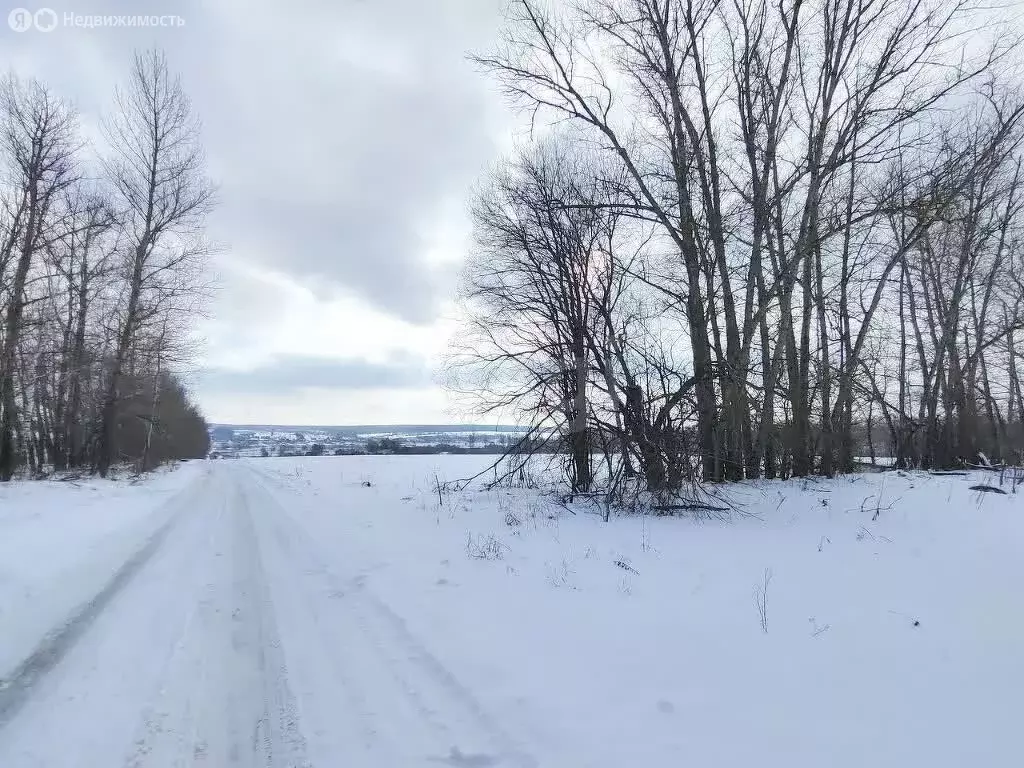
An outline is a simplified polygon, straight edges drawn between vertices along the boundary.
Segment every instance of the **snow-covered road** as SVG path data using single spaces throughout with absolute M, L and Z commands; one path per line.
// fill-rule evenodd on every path
M 355 766 L 529 766 L 537 763 L 409 629 L 401 617 L 369 589 L 356 564 L 341 573 L 337 553 L 328 553 L 267 487 L 272 481 L 250 465 L 226 462 L 197 471 L 191 484 L 158 510 L 159 524 L 99 590 L 9 674 L 0 689 L 0 765 L 4 768 L 60 768 L 108 766 Z
M 187 463 L 142 479 L 51 481 L 0 484 L 0 768 L 400 768 L 446 766 L 513 768 L 671 768 L 675 766 L 810 768 L 1013 766 L 1020 764 L 1019 697 L 1024 685 L 1024 617 L 1019 588 L 1024 582 L 1024 491 L 994 472 L 945 477 L 910 471 L 860 475 L 829 480 L 745 483 L 727 489 L 742 510 L 727 520 L 621 515 L 606 523 L 592 504 L 565 505 L 531 488 L 442 487 L 438 482 L 479 474 L 486 456 L 354 456 Z

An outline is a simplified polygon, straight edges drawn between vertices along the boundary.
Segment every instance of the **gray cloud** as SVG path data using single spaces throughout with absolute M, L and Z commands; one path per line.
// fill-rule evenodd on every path
M 248 371 L 221 369 L 209 369 L 198 374 L 195 382 L 199 390 L 208 393 L 229 393 L 241 395 L 287 395 L 303 388 L 342 389 L 364 390 L 381 388 L 404 389 L 429 386 L 431 382 L 430 372 L 422 362 L 411 359 L 397 359 L 383 364 L 357 360 L 337 360 L 297 356 L 287 356 Z
M 166 49 L 202 116 L 211 169 L 222 186 L 222 206 L 211 221 L 214 237 L 232 247 L 233 255 L 283 271 L 325 293 L 349 292 L 384 310 L 415 322 L 429 322 L 452 287 L 451 274 L 434 272 L 424 263 L 422 235 L 446 197 L 460 196 L 494 154 L 493 138 L 496 97 L 464 58 L 465 50 L 487 47 L 497 28 L 501 0 L 294 0 L 288 3 L 221 0 L 217 3 L 116 0 L 97 0 L 73 9 L 78 14 L 178 14 L 186 20 L 184 28 L 59 29 L 50 33 L 5 33 L 2 41 L 21 58 L 34 58 L 43 75 L 89 110 L 105 103 L 115 82 L 127 73 L 131 50 L 157 44 Z

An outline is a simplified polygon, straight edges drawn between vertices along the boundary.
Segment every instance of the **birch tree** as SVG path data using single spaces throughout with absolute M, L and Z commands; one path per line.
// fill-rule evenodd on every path
M 8 198 L 3 242 L 0 247 L 0 275 L 10 274 L 6 287 L 3 333 L 0 346 L 0 480 L 9 481 L 16 468 L 16 433 L 19 415 L 16 381 L 19 371 L 18 349 L 23 337 L 28 284 L 33 267 L 52 236 L 52 209 L 55 198 L 74 181 L 74 157 L 77 146 L 75 113 L 37 80 L 23 81 L 10 75 L 0 86 L 0 129 L 6 164 L 14 176 Z

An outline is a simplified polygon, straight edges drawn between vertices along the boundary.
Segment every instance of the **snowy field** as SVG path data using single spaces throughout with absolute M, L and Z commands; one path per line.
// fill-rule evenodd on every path
M 631 517 L 603 523 L 593 508 L 567 510 L 528 490 L 436 492 L 434 483 L 475 474 L 486 456 L 354 456 L 192 463 L 144 483 L 16 484 L 0 490 L 0 767 L 231 766 L 395 768 L 400 766 L 709 767 L 1015 766 L 1024 750 L 1018 727 L 1024 670 L 1024 497 L 969 490 L 995 478 L 986 473 L 945 477 L 889 472 L 825 481 L 748 484 L 732 492 L 744 512 L 728 521 Z

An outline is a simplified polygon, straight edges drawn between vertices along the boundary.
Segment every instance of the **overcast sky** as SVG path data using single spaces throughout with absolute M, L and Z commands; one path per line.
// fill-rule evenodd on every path
M 468 245 L 467 198 L 472 183 L 507 148 L 514 121 L 493 86 L 465 60 L 466 51 L 490 48 L 500 25 L 502 0 L 219 0 L 212 2 L 157 0 L 81 0 L 70 4 L 8 2 L 3 18 L 14 8 L 52 8 L 58 15 L 175 14 L 186 22 L 180 27 L 57 28 L 50 32 L 1 30 L 0 61 L 5 69 L 40 77 L 79 106 L 88 131 L 109 103 L 114 86 L 125 79 L 134 49 L 164 47 L 202 119 L 211 175 L 220 187 L 220 206 L 211 220 L 210 236 L 227 248 L 214 264 L 221 287 L 200 332 L 205 339 L 192 387 L 207 417 L 217 422 L 323 424 L 461 421 L 435 382 L 436 367 L 452 331 L 457 272 Z

